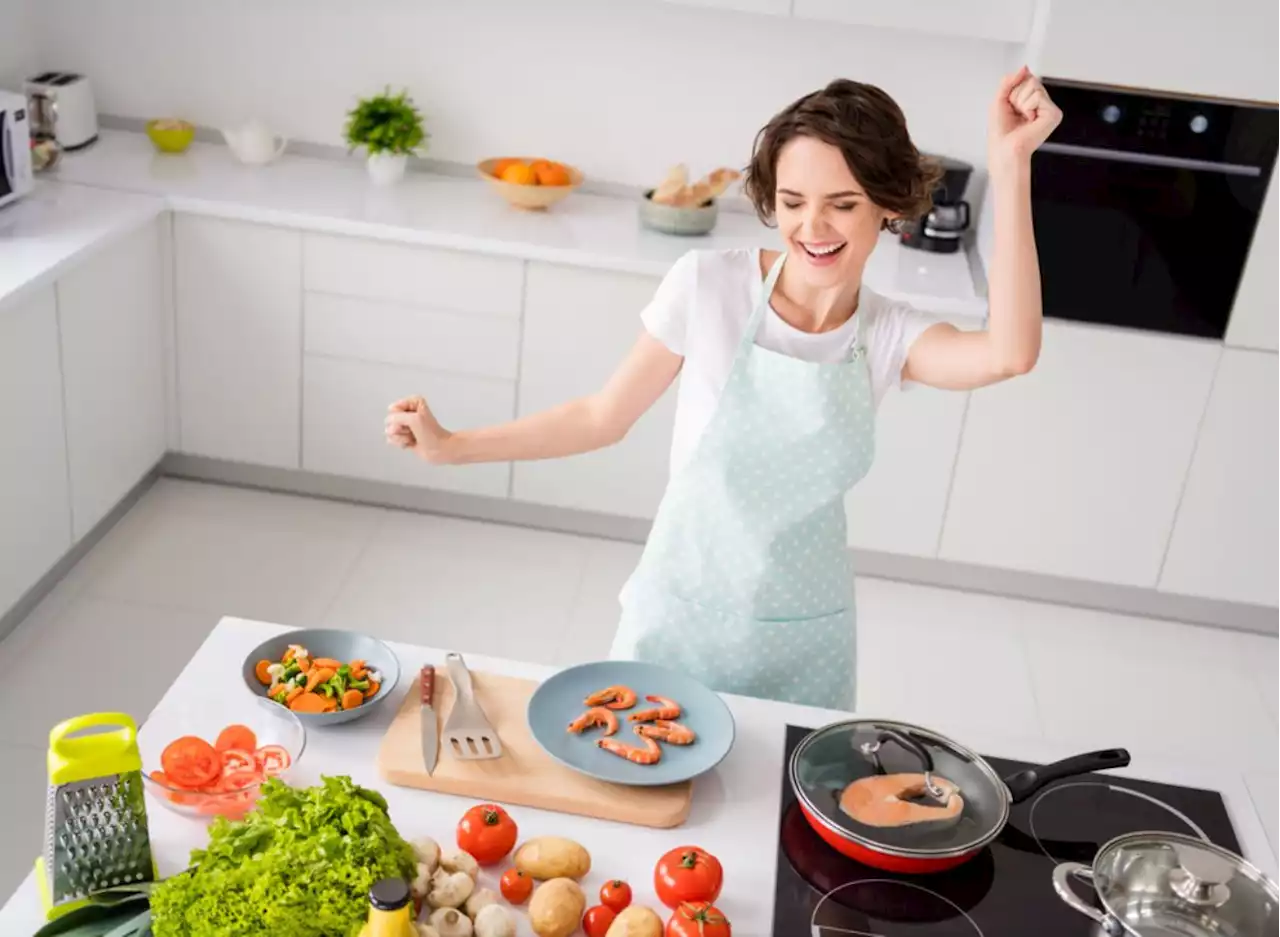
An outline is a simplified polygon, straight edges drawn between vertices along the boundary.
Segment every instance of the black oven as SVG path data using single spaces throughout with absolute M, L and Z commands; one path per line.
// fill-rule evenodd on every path
M 1032 201 L 1046 316 L 1212 338 L 1223 337 L 1277 155 L 1277 111 L 1275 106 L 1201 99 L 1045 80 L 1045 85 L 1064 113 L 1062 124 L 1032 158 Z

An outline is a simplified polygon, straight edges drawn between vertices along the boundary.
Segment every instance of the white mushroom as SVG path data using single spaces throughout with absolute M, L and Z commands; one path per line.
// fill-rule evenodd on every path
M 451 872 L 440 867 L 432 878 L 430 888 L 427 895 L 427 901 L 434 909 L 455 909 L 461 907 L 474 889 L 474 883 L 470 876 L 463 871 Z
M 416 865 L 416 873 L 410 884 L 411 895 L 416 899 L 425 899 L 430 889 L 433 871 L 425 862 L 419 861 Z
M 472 937 L 473 929 L 471 920 L 464 914 L 453 908 L 440 908 L 431 914 L 429 922 L 436 930 L 440 937 Z
M 499 901 L 499 895 L 491 889 L 481 888 L 473 892 L 465 903 L 465 911 L 474 922 L 485 907 L 495 904 Z
M 459 851 L 451 855 L 442 857 L 439 866 L 449 872 L 465 872 L 474 882 L 479 876 L 479 865 L 476 859 L 464 851 Z
M 439 865 L 440 853 L 440 848 L 436 841 L 430 837 L 422 837 L 411 842 L 416 861 L 421 864 L 425 864 L 428 868 L 428 876 L 433 875 Z
M 475 937 L 516 937 L 516 927 L 515 920 L 507 909 L 497 904 L 490 904 L 480 909 L 474 920 L 474 929 Z
M 440 937 L 439 932 L 433 927 L 428 924 L 419 922 L 415 922 L 414 927 L 416 931 L 417 937 Z

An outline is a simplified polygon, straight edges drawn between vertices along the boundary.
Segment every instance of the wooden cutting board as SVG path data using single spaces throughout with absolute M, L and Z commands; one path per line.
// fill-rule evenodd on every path
M 565 767 L 545 753 L 532 736 L 526 722 L 526 705 L 536 685 L 526 680 L 472 672 L 475 696 L 500 737 L 504 754 L 498 759 L 462 761 L 441 750 L 434 774 L 428 775 L 423 764 L 420 726 L 421 710 L 416 680 L 381 742 L 376 765 L 382 777 L 395 785 L 458 795 L 505 805 L 519 805 L 651 827 L 668 828 L 682 824 L 691 807 L 692 781 L 664 787 L 630 787 L 599 781 Z M 441 731 L 452 707 L 455 689 L 442 669 L 436 671 L 435 708 Z

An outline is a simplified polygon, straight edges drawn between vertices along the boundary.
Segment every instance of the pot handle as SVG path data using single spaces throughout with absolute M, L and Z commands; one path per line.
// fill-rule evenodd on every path
M 1075 862 L 1065 862 L 1055 866 L 1052 876 L 1054 888 L 1061 900 L 1074 910 L 1088 917 L 1100 926 L 1103 932 L 1110 935 L 1118 933 L 1112 919 L 1106 914 L 1085 902 L 1071 887 L 1070 879 L 1074 876 L 1093 885 L 1093 873 L 1091 868 L 1083 864 Z
M 1047 765 L 1018 772 L 1004 779 L 1013 803 L 1021 802 L 1041 790 L 1052 782 L 1096 771 L 1127 767 L 1130 763 L 1130 753 L 1125 749 L 1115 748 L 1078 755 Z

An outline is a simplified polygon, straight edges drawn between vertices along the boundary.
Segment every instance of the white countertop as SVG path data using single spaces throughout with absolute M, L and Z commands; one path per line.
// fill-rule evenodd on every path
M 786 725 L 817 726 L 839 718 L 840 714 L 782 703 L 726 696 L 738 727 L 733 751 L 717 769 L 696 782 L 691 816 L 679 830 L 654 830 L 512 806 L 522 837 L 561 835 L 577 839 L 593 853 L 593 869 L 584 886 L 590 896 L 609 878 L 621 877 L 633 884 L 637 902 L 658 907 L 651 889 L 653 864 L 663 852 L 680 845 L 699 844 L 723 860 L 726 887 L 718 903 L 740 937 L 769 934 L 771 925 L 785 733 Z M 376 775 L 375 758 L 381 739 L 399 706 L 391 702 L 360 722 L 308 734 L 307 747 L 292 782 L 314 784 L 320 774 L 349 774 L 357 783 L 377 789 L 387 797 L 394 823 L 405 838 L 429 835 L 450 847 L 456 822 L 471 800 L 393 787 Z M 243 658 L 266 637 L 287 630 L 277 625 L 226 618 L 216 627 L 147 720 L 141 732 L 167 738 L 182 734 L 176 715 L 192 703 L 192 686 L 225 709 L 227 722 L 236 720 L 236 708 L 253 705 L 239 680 Z M 1274 877 L 1276 862 L 1241 776 L 1228 773 L 1210 774 L 1204 769 L 1147 762 L 1115 774 L 1221 791 L 1245 855 Z M 190 849 L 205 844 L 205 824 L 177 816 L 156 801 L 148 800 L 152 844 L 162 876 L 185 869 Z M 993 730 L 1002 716 L 993 711 L 990 724 L 965 730 L 964 742 L 990 755 L 1045 763 L 1070 754 L 1046 743 L 1011 741 Z M 0 912 L 0 935 L 32 934 L 42 922 L 34 876 L 29 876 Z M 395 643 L 403 669 L 399 692 L 408 692 L 422 663 L 442 664 L 445 652 Z M 549 668 L 471 656 L 467 660 L 475 670 L 535 679 L 546 678 Z M 480 884 L 496 888 L 493 872 L 484 872 Z M 532 933 L 520 914 L 520 935 Z
M 0 304 L 48 284 L 95 251 L 142 226 L 164 212 L 167 204 L 161 197 L 59 184 L 41 178 L 34 193 L 0 210 Z
M 692 248 L 714 249 L 776 245 L 776 234 L 748 214 L 722 211 L 715 233 L 705 238 L 675 238 L 640 228 L 631 200 L 578 193 L 543 214 L 510 209 L 483 180 L 413 172 L 398 186 L 381 190 L 370 183 L 361 161 L 286 156 L 268 167 L 241 166 L 224 146 L 198 142 L 182 155 L 159 154 L 143 134 L 105 130 L 95 146 L 66 156 L 50 177 L 60 181 L 161 197 L 172 210 L 317 231 L 459 249 L 661 277 L 684 252 Z M 868 263 L 864 279 L 873 290 L 936 313 L 964 317 L 985 317 L 986 299 L 979 295 L 965 254 L 939 255 L 905 249 L 887 233 Z

